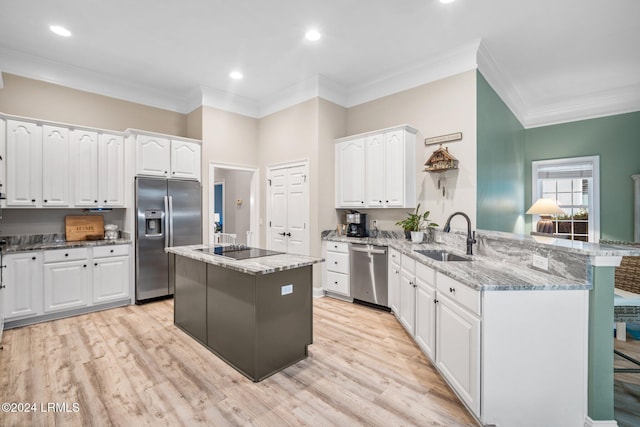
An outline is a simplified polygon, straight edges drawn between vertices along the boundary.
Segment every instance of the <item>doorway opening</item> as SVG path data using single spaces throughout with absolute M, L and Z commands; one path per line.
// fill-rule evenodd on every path
M 209 179 L 208 192 L 209 196 L 208 219 L 208 240 L 211 245 L 217 242 L 233 242 L 250 246 L 255 246 L 259 244 L 258 239 L 258 168 L 253 168 L 233 165 L 214 163 L 209 163 Z

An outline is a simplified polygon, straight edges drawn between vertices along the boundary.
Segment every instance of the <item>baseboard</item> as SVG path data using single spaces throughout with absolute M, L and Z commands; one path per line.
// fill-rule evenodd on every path
M 618 425 L 617 421 L 613 420 L 593 420 L 589 417 L 587 417 L 584 426 L 587 427 L 618 427 Z
M 324 290 L 321 288 L 313 288 L 313 297 L 316 298 L 324 297 Z

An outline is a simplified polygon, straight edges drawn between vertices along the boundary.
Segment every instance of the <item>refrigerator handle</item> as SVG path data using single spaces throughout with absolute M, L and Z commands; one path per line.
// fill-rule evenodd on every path
M 166 249 L 169 245 L 169 237 L 170 231 L 168 218 L 170 214 L 169 211 L 169 200 L 168 196 L 164 196 L 164 229 L 165 243 L 165 247 Z
M 169 235 L 169 246 L 173 246 L 174 244 L 173 231 L 173 211 L 172 200 L 172 196 L 168 196 L 169 210 L 169 230 L 170 234 Z

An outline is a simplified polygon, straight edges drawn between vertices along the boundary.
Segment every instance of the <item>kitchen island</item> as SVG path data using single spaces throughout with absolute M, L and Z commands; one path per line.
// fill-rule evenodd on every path
M 323 260 L 319 258 L 288 254 L 270 254 L 261 257 L 261 250 L 254 250 L 255 258 L 233 259 L 221 254 L 216 255 L 211 247 L 206 244 L 168 248 L 165 250 L 175 256 L 175 281 L 174 324 L 179 327 L 251 380 L 257 382 L 307 357 L 307 346 L 312 343 L 312 265 Z

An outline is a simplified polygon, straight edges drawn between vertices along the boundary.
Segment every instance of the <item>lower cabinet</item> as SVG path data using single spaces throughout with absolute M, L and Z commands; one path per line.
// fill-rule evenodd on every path
M 461 308 L 455 303 L 444 296 L 438 294 L 436 308 L 436 330 L 435 361 L 438 368 L 466 404 L 476 415 L 480 415 L 480 319 Z
M 403 256 L 401 261 L 400 290 L 399 294 L 400 298 L 399 303 L 399 310 L 398 317 L 401 323 L 408 333 L 413 337 L 415 334 L 415 309 L 416 287 L 415 268 L 416 262 L 411 257 Z
M 39 316 L 67 311 L 115 301 L 127 300 L 130 295 L 129 264 L 129 245 L 113 245 L 101 247 L 61 249 L 10 254 L 3 257 L 6 267 L 3 272 L 5 287 L 4 309 L 6 322 L 35 318 L 28 323 L 37 322 Z
M 416 266 L 416 310 L 415 333 L 415 340 L 418 345 L 427 356 L 435 361 L 435 355 L 434 351 L 435 347 L 436 322 L 435 309 L 436 292 L 435 285 L 435 272 L 430 268 L 418 263 Z
M 2 272 L 5 286 L 3 290 L 5 294 L 4 299 L 4 308 L 5 320 L 10 320 L 40 315 L 43 313 L 42 284 L 42 252 L 26 252 L 13 254 L 4 255 L 3 260 L 4 268 Z
M 400 288 L 401 260 L 401 255 L 396 249 L 389 248 L 388 255 L 388 297 L 389 307 L 397 318 L 399 315 Z
M 96 304 L 104 303 L 128 298 L 130 294 L 128 245 L 117 245 L 119 246 L 94 248 L 93 259 L 93 303 Z
M 351 298 L 349 275 L 349 243 L 328 241 L 324 247 L 323 256 L 325 258 L 324 269 L 323 287 L 325 291 L 345 297 Z

